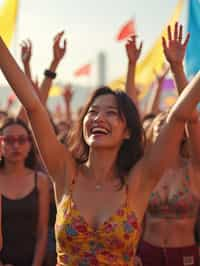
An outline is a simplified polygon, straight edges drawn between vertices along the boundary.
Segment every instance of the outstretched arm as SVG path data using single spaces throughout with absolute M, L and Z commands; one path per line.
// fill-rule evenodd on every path
M 177 23 L 176 22 L 173 33 L 171 27 L 172 26 L 168 26 L 168 39 L 163 38 L 163 48 L 165 56 L 169 64 L 173 74 L 177 87 L 179 95 L 187 85 L 188 81 L 184 69 L 183 62 L 185 55 L 186 50 L 189 39 L 189 34 L 188 32 L 184 41 L 182 35 L 183 30 L 183 26 Z M 192 161 L 198 166 L 200 162 L 200 146 L 199 142 L 200 130 L 200 125 L 198 117 L 199 116 L 197 110 L 194 110 L 190 120 L 187 124 L 188 131 L 189 135 L 189 142 L 191 151 Z
M 171 164 L 175 159 L 179 153 L 180 142 L 183 136 L 185 124 L 191 117 L 192 113 L 200 99 L 200 71 L 195 77 L 188 85 L 184 90 L 179 97 L 177 101 L 170 111 L 167 120 L 160 133 L 155 143 L 151 146 L 137 165 L 133 169 L 131 173 L 131 178 L 133 190 L 134 191 L 133 195 L 139 197 L 141 201 L 140 206 L 144 205 L 143 206 L 143 211 L 146 207 L 148 202 L 149 196 L 151 192 L 163 173 Z M 141 217 L 144 214 L 142 211 Z
M 189 40 L 189 32 L 187 35 L 184 41 L 183 38 L 182 34 L 183 30 L 183 26 L 178 24 L 178 22 L 176 22 L 173 33 L 172 32 L 171 26 L 168 26 L 168 37 L 167 39 L 163 37 L 162 39 L 163 41 L 163 46 L 164 54 L 170 66 L 172 72 L 176 83 L 178 91 L 178 93 L 181 93 L 188 83 L 184 70 L 183 62 L 187 45 Z
M 138 102 L 137 91 L 135 85 L 135 76 L 136 66 L 137 60 L 138 60 L 141 53 L 142 47 L 142 42 L 140 43 L 139 48 L 137 48 L 136 43 L 136 36 L 134 35 L 127 41 L 126 46 L 126 50 L 128 61 L 128 67 L 126 81 L 126 88 L 125 86 L 126 92 L 135 104 L 139 111 L 139 106 Z
M 71 103 L 73 95 L 73 93 L 72 88 L 70 84 L 66 84 L 68 85 L 65 85 L 63 95 L 65 106 L 65 111 L 66 111 L 65 115 L 65 119 L 68 125 L 69 123 L 69 126 L 72 122 L 72 118 Z
M 163 73 L 160 75 L 157 74 L 155 70 L 155 74 L 156 78 L 157 86 L 153 92 L 152 96 L 151 96 L 147 105 L 147 108 L 145 112 L 145 113 L 149 114 L 148 113 L 158 114 L 160 111 L 159 104 L 160 106 L 160 101 L 162 90 L 164 80 L 169 70 L 169 68 L 165 67 L 165 69 L 163 69 Z
M 38 205 L 38 220 L 37 227 L 36 242 L 34 256 L 32 264 L 32 266 L 39 266 L 43 265 L 44 258 L 46 253 L 47 242 L 48 236 L 48 226 L 49 214 L 50 194 L 50 183 L 47 176 L 43 175 L 40 174 L 40 175 L 37 180 L 38 192 L 38 200 L 39 198 Z
M 41 102 L 34 89 L 30 81 L 21 70 L 12 56 L 1 38 L 0 39 L 0 67 L 3 73 L 10 85 L 25 108 L 29 117 L 31 124 L 40 152 L 45 163 L 48 169 L 50 174 L 54 179 L 54 180 L 61 190 L 65 189 L 65 178 L 74 174 L 75 167 L 75 163 L 70 152 L 58 141 L 51 124 L 49 118 L 48 114 L 45 108 Z M 64 176 L 65 166 L 67 167 L 67 172 Z

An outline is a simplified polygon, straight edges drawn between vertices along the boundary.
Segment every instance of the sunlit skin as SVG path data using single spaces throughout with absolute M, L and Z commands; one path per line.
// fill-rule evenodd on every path
M 16 125 L 11 125 L 7 127 L 3 130 L 3 138 L 1 141 L 2 147 L 2 154 L 6 160 L 5 159 L 5 163 L 11 164 L 20 163 L 20 162 L 23 164 L 30 150 L 32 144 L 26 131 L 22 126 L 15 124 Z M 14 141 L 12 144 L 5 142 L 4 138 L 7 139 L 7 138 L 14 139 L 23 138 L 27 140 L 22 144 L 21 145 L 18 141 Z
M 86 142 L 91 149 L 95 148 L 108 149 L 113 149 L 118 151 L 122 143 L 125 139 L 129 137 L 128 132 L 126 125 L 125 119 L 120 116 L 116 100 L 113 95 L 104 95 L 97 97 L 89 109 L 84 119 L 83 124 L 83 130 L 84 138 Z
M 4 159 L 4 165 L 0 169 L 0 194 L 9 199 L 15 200 L 22 199 L 29 195 L 35 187 L 35 170 L 30 168 L 25 165 L 25 161 L 30 151 L 32 146 L 32 142 L 27 130 L 19 124 L 14 123 L 5 127 L 1 134 L 1 155 Z M 38 171 L 37 185 L 38 195 L 38 221 L 37 227 L 38 232 L 36 235 L 36 243 L 35 241 L 36 249 L 35 254 L 33 260 L 33 265 L 41 265 L 40 262 L 43 258 L 46 250 L 47 233 L 46 229 L 48 224 L 49 202 L 49 182 L 47 176 Z M 3 239 L 1 232 L 0 233 L 0 248 L 2 247 Z M 0 228 L 2 226 L 0 223 Z M 0 210 L 1 213 L 1 207 Z
M 164 204 L 169 201 L 171 205 L 176 198 L 178 204 L 184 204 L 185 198 L 186 198 L 188 206 L 184 208 L 189 208 L 195 204 L 200 204 L 200 199 L 199 194 L 200 190 L 195 181 L 198 173 L 194 173 L 193 167 L 191 161 L 183 158 L 179 151 L 176 155 L 176 159 L 171 163 L 171 168 L 167 169 L 162 177 L 154 189 L 150 198 L 150 204 L 154 204 L 156 209 L 157 203 L 158 212 L 156 216 L 152 215 L 147 209 L 144 229 L 143 239 L 149 243 L 156 246 L 161 246 L 176 247 L 193 245 L 195 243 L 194 234 L 194 229 L 197 218 L 192 209 L 191 210 L 187 209 L 187 213 L 190 217 L 185 216 L 181 216 L 178 212 L 175 217 L 169 219 L 163 216 L 163 211 L 159 212 L 159 208 L 163 208 L 158 204 Z M 155 142 L 161 131 L 166 121 L 162 119 L 160 123 L 155 124 L 153 131 L 152 141 Z M 187 183 L 186 178 L 187 174 L 189 179 Z M 186 173 L 186 168 L 188 169 L 188 173 Z M 175 234 L 169 232 L 176 232 Z M 184 200 L 180 199 L 184 197 Z

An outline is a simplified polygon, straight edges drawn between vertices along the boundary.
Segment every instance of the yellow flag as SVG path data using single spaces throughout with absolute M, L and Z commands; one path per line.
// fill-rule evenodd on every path
M 14 31 L 15 31 L 16 21 L 18 8 L 19 2 L 18 0 L 3 0 L 3 2 L 0 7 L 0 34 L 6 44 L 9 45 L 12 39 Z
M 145 57 L 138 63 L 136 71 L 136 84 L 137 84 L 141 85 L 142 89 L 140 92 L 140 94 L 139 98 L 141 99 L 148 93 L 148 89 L 151 83 L 154 81 L 155 77 L 154 71 L 155 69 L 158 74 L 162 69 L 165 61 L 163 52 L 162 41 L 162 36 L 166 37 L 167 35 L 167 27 L 166 25 L 161 34 L 157 39 Z M 182 10 L 183 4 L 183 0 L 179 0 L 171 18 L 167 24 L 173 26 L 180 16 Z M 126 77 L 124 76 L 110 83 L 111 88 L 115 89 L 119 88 L 123 89 L 124 87 Z
M 49 95 L 51 97 L 61 96 L 63 92 L 63 89 L 59 86 L 57 85 L 55 85 L 51 87 Z

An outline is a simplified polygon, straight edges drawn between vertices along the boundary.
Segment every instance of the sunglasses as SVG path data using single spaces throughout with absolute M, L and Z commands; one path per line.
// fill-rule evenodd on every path
M 0 136 L 0 140 L 6 144 L 9 145 L 14 145 L 16 143 L 20 144 L 18 145 L 23 145 L 28 142 L 32 140 L 31 139 L 29 136 L 24 136 L 22 135 L 17 137 L 13 136 Z

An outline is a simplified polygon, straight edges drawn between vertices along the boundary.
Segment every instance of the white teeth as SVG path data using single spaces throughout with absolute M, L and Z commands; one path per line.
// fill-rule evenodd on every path
M 94 133 L 99 133 L 108 134 L 108 130 L 104 129 L 105 128 L 96 127 L 94 128 L 92 128 L 91 132 Z

